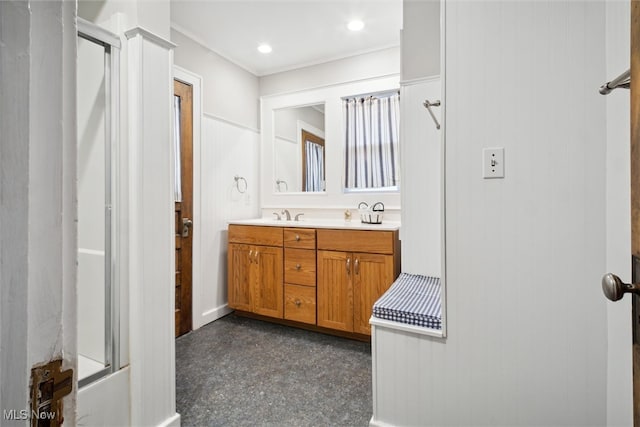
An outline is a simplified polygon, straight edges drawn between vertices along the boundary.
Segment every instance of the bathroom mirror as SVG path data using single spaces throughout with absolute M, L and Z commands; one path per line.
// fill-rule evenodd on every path
M 282 108 L 273 110 L 274 126 L 273 145 L 274 167 L 274 175 L 273 179 L 274 191 L 279 193 L 296 192 L 325 192 L 325 181 L 326 162 L 325 149 L 325 115 L 324 102 L 310 105 Z

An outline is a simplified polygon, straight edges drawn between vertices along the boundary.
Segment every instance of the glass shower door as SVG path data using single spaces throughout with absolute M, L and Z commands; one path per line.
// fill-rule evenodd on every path
M 114 280 L 115 265 L 113 253 L 115 223 L 112 216 L 114 195 L 112 190 L 114 178 L 113 157 L 114 140 L 117 136 L 114 91 L 117 86 L 117 74 L 114 69 L 117 64 L 118 47 L 100 39 L 101 29 L 87 22 L 79 22 L 77 69 L 77 176 L 78 220 L 77 320 L 78 324 L 78 380 L 81 387 L 116 370 L 118 363 L 118 335 L 117 284 Z

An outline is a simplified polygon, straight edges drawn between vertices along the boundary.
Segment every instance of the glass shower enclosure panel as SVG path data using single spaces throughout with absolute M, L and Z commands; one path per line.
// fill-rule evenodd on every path
M 114 245 L 114 223 L 112 215 L 113 201 L 113 158 L 114 138 L 118 136 L 114 126 L 113 94 L 114 86 L 114 56 L 120 50 L 99 39 L 100 32 L 90 31 L 96 27 L 86 22 L 79 25 L 77 67 L 77 137 L 78 259 L 77 281 L 78 351 L 78 380 L 81 387 L 114 371 L 118 359 L 116 285 L 114 278 L 115 263 L 112 249 Z

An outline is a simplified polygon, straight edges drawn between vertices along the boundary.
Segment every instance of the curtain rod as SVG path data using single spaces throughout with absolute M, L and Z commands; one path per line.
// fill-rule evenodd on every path
M 629 69 L 616 78 L 609 82 L 608 82 L 600 87 L 599 92 L 600 94 L 605 95 L 609 94 L 613 89 L 620 88 L 625 88 L 629 89 L 630 85 L 630 69 Z
M 363 94 L 353 95 L 341 97 L 342 100 L 346 100 L 359 98 L 372 97 L 380 97 L 384 95 L 389 96 L 393 95 L 394 94 L 400 94 L 400 91 L 397 89 L 389 89 L 391 90 L 386 90 L 374 92 L 367 93 Z

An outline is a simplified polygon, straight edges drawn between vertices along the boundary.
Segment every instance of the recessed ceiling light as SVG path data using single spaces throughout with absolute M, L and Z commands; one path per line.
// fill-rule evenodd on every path
M 349 22 L 347 26 L 349 30 L 354 31 L 359 31 L 363 29 L 364 27 L 364 22 L 363 22 L 359 20 L 353 20 Z
M 257 47 L 258 51 L 264 54 L 266 54 L 272 52 L 272 48 L 270 45 L 266 44 L 262 44 Z

